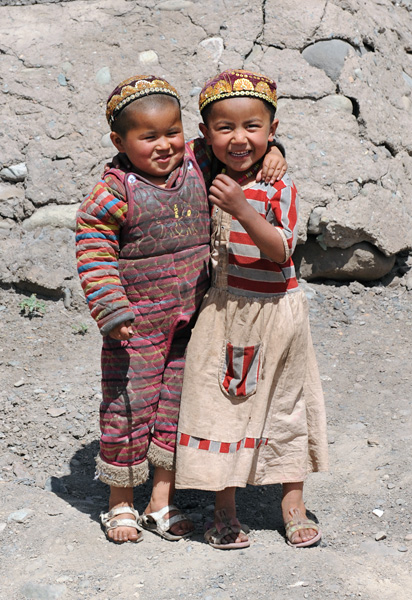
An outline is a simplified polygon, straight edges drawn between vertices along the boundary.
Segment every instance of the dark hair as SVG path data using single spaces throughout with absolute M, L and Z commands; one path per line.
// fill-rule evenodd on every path
M 111 130 L 115 132 L 122 137 L 124 137 L 130 128 L 136 121 L 136 115 L 139 111 L 149 107 L 164 108 L 168 103 L 169 107 L 173 103 L 178 108 L 180 117 L 181 115 L 181 109 L 180 102 L 172 95 L 158 93 L 160 94 L 152 94 L 136 99 L 119 112 L 111 126 Z
M 226 99 L 224 98 L 212 102 L 205 106 L 201 113 L 202 118 L 205 125 L 208 126 L 208 122 L 213 105 L 220 101 Z M 276 108 L 270 103 L 265 100 L 257 98 L 262 101 L 265 107 L 268 111 L 270 116 L 270 122 L 272 123 L 275 117 L 276 112 Z M 249 97 L 248 95 L 243 97 Z

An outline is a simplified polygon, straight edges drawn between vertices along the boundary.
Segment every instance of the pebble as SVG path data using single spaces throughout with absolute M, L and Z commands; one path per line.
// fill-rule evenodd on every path
M 105 66 L 98 70 L 95 76 L 95 78 L 96 82 L 100 85 L 106 85 L 110 83 L 111 81 L 111 75 L 109 67 Z
M 407 534 L 404 539 L 404 540 L 408 542 L 412 541 L 412 533 L 408 534 Z
M 107 148 L 114 148 L 114 146 L 111 140 L 110 136 L 110 132 L 108 132 L 102 136 L 101 139 L 101 146 Z
M 371 447 L 376 446 L 377 446 L 381 443 L 375 438 L 369 438 L 367 441 L 367 445 Z
M 58 408 L 59 407 L 53 407 L 49 409 L 48 408 L 47 413 L 54 418 L 57 417 L 64 415 L 66 412 L 66 408 L 62 407 Z
M 383 516 L 384 512 L 383 510 L 379 509 L 375 509 L 371 512 L 373 512 L 373 514 L 379 518 Z
M 24 181 L 28 174 L 27 167 L 25 163 L 20 163 L 1 169 L 0 173 L 0 177 L 6 180 L 14 182 Z
M 210 60 L 217 62 L 220 58 L 223 52 L 224 46 L 222 38 L 218 37 L 212 37 L 214 38 L 209 38 L 205 40 L 201 41 L 199 45 L 206 51 Z
M 153 66 L 158 64 L 159 62 L 158 56 L 156 52 L 152 50 L 147 50 L 149 51 L 144 51 L 139 53 L 139 62 L 144 65 L 149 66 Z
M 58 494 L 61 493 L 67 493 L 67 489 L 66 487 L 59 478 L 52 476 L 45 481 L 44 488 L 47 491 L 53 492 Z
M 176 10 L 180 10 L 192 6 L 193 2 L 189 0 L 164 0 L 166 1 L 160 3 L 155 7 L 159 10 L 171 11 Z
M 58 585 L 51 585 L 39 584 L 30 582 L 22 586 L 21 591 L 23 598 L 30 600 L 57 600 L 66 594 L 67 589 L 64 584 Z
M 408 552 L 408 548 L 406 546 L 402 545 L 398 547 L 398 551 L 403 553 L 404 552 Z
M 395 488 L 395 484 L 391 483 L 388 483 L 387 485 L 387 489 L 389 489 L 390 490 Z
M 200 513 L 194 512 L 192 513 L 188 513 L 188 517 L 194 522 L 197 523 L 202 522 L 203 518 L 203 515 Z
M 34 511 L 30 509 L 25 508 L 19 510 L 12 513 L 8 516 L 8 522 L 13 521 L 18 523 L 22 523 L 35 513 L 34 512 Z
M 7 525 L 6 523 L 2 522 L 0 524 L 0 534 L 6 529 Z
M 382 531 L 379 531 L 379 532 L 375 534 L 375 539 L 376 541 L 380 541 L 386 539 L 387 537 L 387 536 L 386 532 Z
M 59 85 L 63 86 L 67 86 L 67 80 L 64 74 L 62 73 L 61 72 L 58 76 L 58 81 Z

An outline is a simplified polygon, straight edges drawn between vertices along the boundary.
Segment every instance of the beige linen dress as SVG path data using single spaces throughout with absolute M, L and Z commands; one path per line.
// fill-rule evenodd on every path
M 220 210 L 214 210 L 212 217 L 212 251 L 213 285 L 205 297 L 188 346 L 179 420 L 176 453 L 176 487 L 219 491 L 231 486 L 243 487 L 247 484 L 259 485 L 303 481 L 309 472 L 328 470 L 324 400 L 310 332 L 306 295 L 298 288 L 291 257 L 282 265 L 275 264 L 261 254 L 235 218 Z M 273 187 L 256 184 L 244 190 L 249 202 L 279 230 L 289 256 L 294 249 L 296 230 L 296 190 L 289 178 L 285 178 Z

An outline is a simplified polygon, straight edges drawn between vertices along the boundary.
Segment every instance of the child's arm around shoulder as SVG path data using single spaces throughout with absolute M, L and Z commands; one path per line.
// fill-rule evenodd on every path
M 124 327 L 128 330 L 134 316 L 120 279 L 118 270 L 119 236 L 121 228 L 125 221 L 127 213 L 127 205 L 122 182 L 113 176 L 107 174 L 94 188 L 81 204 L 76 217 L 76 254 L 79 277 L 92 316 L 96 321 L 102 335 L 110 335 L 119 339 L 129 339 L 130 335 L 125 332 Z
M 269 219 L 263 218 L 247 200 L 241 186 L 227 175 L 221 174 L 215 178 L 210 189 L 209 200 L 214 204 L 237 219 L 259 249 L 274 262 L 282 264 L 291 256 L 296 217 L 294 221 L 293 231 L 285 230 L 283 211 L 284 207 L 280 207 L 280 198 L 283 189 L 290 188 L 283 181 L 270 188 L 271 194 Z M 289 217 L 296 213 L 295 200 L 297 195 L 292 193 L 294 188 L 293 184 L 289 196 L 292 200 L 293 210 L 288 212 Z
M 274 185 L 276 181 L 280 181 L 287 171 L 287 163 L 285 157 L 285 148 L 279 141 L 275 140 L 273 142 L 269 143 L 267 152 L 263 159 L 262 169 L 257 173 L 256 180 L 258 182 L 262 181 L 267 184 Z

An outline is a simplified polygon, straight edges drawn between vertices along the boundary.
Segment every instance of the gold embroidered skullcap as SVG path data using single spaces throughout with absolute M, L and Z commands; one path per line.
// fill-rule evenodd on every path
M 200 93 L 199 100 L 199 110 L 201 111 L 209 104 L 215 101 L 227 98 L 243 96 L 250 97 L 255 97 L 267 101 L 276 109 L 277 105 L 277 95 L 276 91 L 277 87 L 275 81 L 261 74 L 256 73 L 240 69 L 236 70 L 226 70 L 208 81 L 204 86 Z
M 136 75 L 121 82 L 113 91 L 110 95 L 107 101 L 106 112 L 106 118 L 111 128 L 114 121 L 121 111 L 124 108 L 133 101 L 144 96 L 155 94 L 165 94 L 174 97 L 180 102 L 180 97 L 175 88 L 164 79 L 151 75 Z

